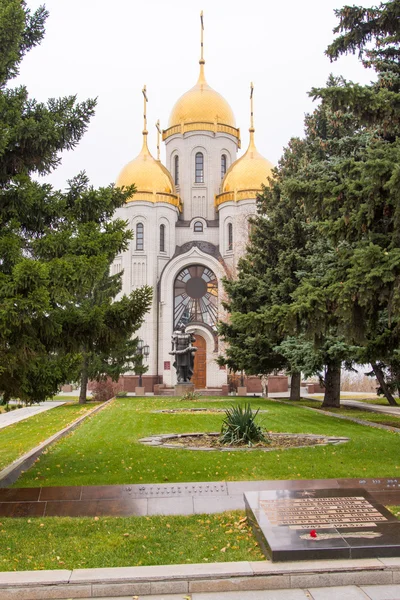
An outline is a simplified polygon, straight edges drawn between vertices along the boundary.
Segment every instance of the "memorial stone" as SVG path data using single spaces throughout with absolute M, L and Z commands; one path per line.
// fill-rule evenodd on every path
M 375 501 L 367 491 L 357 488 L 351 489 L 289 490 L 273 490 L 258 492 L 248 492 L 244 494 L 247 514 L 260 545 L 267 557 L 274 561 L 357 558 L 400 556 L 400 522 L 384 507 Z

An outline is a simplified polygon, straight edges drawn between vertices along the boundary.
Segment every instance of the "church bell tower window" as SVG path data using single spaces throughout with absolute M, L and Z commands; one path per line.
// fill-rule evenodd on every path
M 227 249 L 228 251 L 232 251 L 233 249 L 233 227 L 232 223 L 228 223 L 227 230 L 228 237 L 227 244 Z
M 194 232 L 203 232 L 203 223 L 200 221 L 196 221 L 194 224 Z
M 143 223 L 137 223 L 136 228 L 136 250 L 139 251 L 143 251 L 144 249 L 144 227 Z
M 204 183 L 204 157 L 202 153 L 198 152 L 195 156 L 195 183 Z
M 221 180 L 223 179 L 226 173 L 227 169 L 227 157 L 224 153 L 221 157 Z
M 160 226 L 160 252 L 165 252 L 165 226 L 166 225 L 162 224 Z
M 179 185 L 179 157 L 176 155 L 175 154 L 174 161 L 174 181 L 175 185 Z

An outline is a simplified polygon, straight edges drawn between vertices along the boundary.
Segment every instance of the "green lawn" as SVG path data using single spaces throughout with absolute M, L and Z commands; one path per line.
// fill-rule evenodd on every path
M 93 404 L 84 405 L 74 404 L 66 404 L 29 418 L 4 428 L 0 430 L 0 470 L 75 420 L 93 408 Z
M 310 399 L 303 399 L 299 401 L 290 401 L 288 398 L 283 401 L 287 401 L 297 406 L 305 406 L 317 409 L 323 412 L 327 412 L 334 413 L 353 418 L 375 423 L 387 425 L 400 428 L 400 411 L 399 413 L 399 417 L 393 415 L 381 413 L 376 413 L 369 411 L 364 411 L 360 408 L 353 407 L 342 405 L 341 408 L 322 408 L 321 404 L 318 400 Z
M 247 523 L 244 513 L 235 511 L 214 515 L 133 517 L 125 518 L 57 518 L 53 517 L 25 519 L 2 518 L 0 525 L 0 534 L 2 542 L 0 549 L 0 571 L 14 571 L 44 569 L 67 569 L 214 562 L 260 560 L 264 559 Z
M 366 393 L 365 396 L 362 396 L 349 392 L 345 394 L 341 393 L 341 400 L 353 400 L 364 403 L 369 404 L 374 404 L 378 405 L 389 406 L 387 399 L 382 396 L 378 397 L 378 396 Z M 318 399 L 322 401 L 324 396 L 321 394 L 317 394 L 308 399 Z M 395 398 L 396 401 L 399 402 L 399 398 Z
M 183 402 L 173 398 L 119 398 L 46 452 L 34 466 L 17 481 L 16 487 L 58 486 L 200 481 L 268 479 L 331 478 L 338 477 L 391 477 L 400 475 L 399 435 L 364 426 L 305 410 L 299 406 L 282 404 L 259 398 L 251 399 L 253 407 L 269 411 L 260 416 L 267 430 L 279 432 L 297 432 L 347 436 L 351 442 L 337 446 L 313 447 L 267 452 L 258 451 L 246 452 L 206 452 L 143 446 L 137 442 L 140 437 L 162 433 L 219 431 L 223 414 L 153 414 L 153 410 L 164 408 L 202 406 L 204 402 Z M 207 403 L 208 408 L 230 406 L 235 399 L 222 399 Z

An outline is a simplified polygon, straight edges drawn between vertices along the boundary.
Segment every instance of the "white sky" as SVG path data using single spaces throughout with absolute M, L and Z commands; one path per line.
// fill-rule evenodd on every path
M 98 98 L 96 114 L 79 146 L 73 151 L 64 153 L 62 165 L 48 178 L 56 187 L 65 188 L 67 179 L 85 169 L 94 186 L 106 185 L 114 181 L 123 166 L 138 154 L 141 144 L 143 98 L 141 90 L 145 82 L 148 93 L 148 122 L 150 150 L 156 156 L 156 131 L 154 125 L 158 118 L 165 130 L 174 102 L 197 82 L 200 48 L 200 10 L 204 10 L 206 76 L 208 83 L 229 101 L 241 131 L 243 153 L 248 143 L 250 80 L 255 84 L 254 99 L 256 142 L 259 151 L 273 163 L 277 162 L 290 137 L 302 135 L 304 114 L 312 110 L 313 105 L 307 94 L 311 87 L 324 85 L 330 72 L 364 83 L 372 79 L 373 73 L 363 68 L 355 56 L 347 56 L 332 64 L 323 52 L 333 38 L 332 30 L 338 21 L 332 10 L 345 4 L 344 0 L 249 0 L 245 2 L 237 0 L 101 0 L 47 0 L 45 4 L 49 12 L 44 42 L 27 55 L 22 64 L 20 75 L 11 85 L 26 84 L 31 96 L 43 102 L 52 97 L 77 94 L 79 101 L 93 96 Z M 38 0 L 26 0 L 32 10 L 43 3 Z M 358 5 L 368 6 L 375 3 L 371 0 L 357 0 Z

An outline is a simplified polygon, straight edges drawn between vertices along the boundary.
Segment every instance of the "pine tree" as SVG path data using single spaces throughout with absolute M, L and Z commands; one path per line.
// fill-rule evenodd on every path
M 111 356 L 113 351 L 121 356 L 126 338 L 118 331 L 125 326 L 128 333 L 135 331 L 150 301 L 151 291 L 147 288 L 113 305 L 111 299 L 120 289 L 119 278 L 109 279 L 109 267 L 117 252 L 124 249 L 130 238 L 123 221 L 111 221 L 115 208 L 122 205 L 133 190 L 116 190 L 111 186 L 97 190 L 90 187 L 84 174 L 72 181 L 66 194 L 56 191 L 49 185 L 33 180 L 32 175 L 47 175 L 60 163 L 60 151 L 74 148 L 85 131 L 96 104 L 92 99 L 78 104 L 74 96 L 49 100 L 46 104 L 30 99 L 26 87 L 10 88 L 9 83 L 18 73 L 20 63 L 24 55 L 42 40 L 47 13 L 43 7 L 31 14 L 23 0 L 0 0 L 0 165 L 0 391 L 7 402 L 12 395 L 29 401 L 39 401 L 56 393 L 60 384 L 76 376 L 82 357 L 83 332 L 86 331 L 86 342 L 89 346 L 97 334 L 96 351 Z M 84 305 L 90 297 L 99 294 L 106 281 L 108 290 L 103 289 L 105 301 L 83 316 Z

